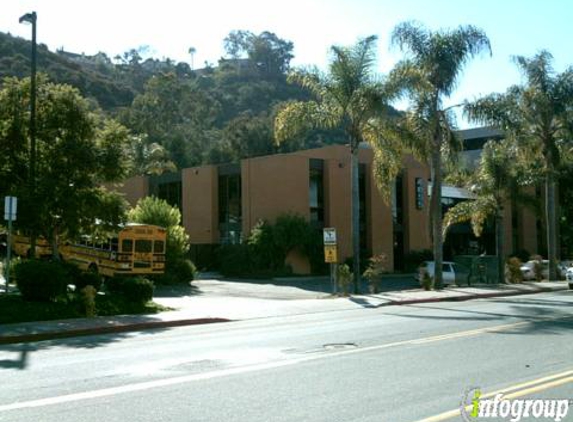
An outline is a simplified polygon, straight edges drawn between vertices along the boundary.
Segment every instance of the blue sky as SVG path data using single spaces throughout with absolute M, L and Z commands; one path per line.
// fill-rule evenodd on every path
M 90 54 L 102 51 L 112 57 L 129 49 L 148 44 L 154 57 L 189 61 L 188 47 L 196 47 L 195 67 L 199 67 L 206 61 L 214 63 L 223 55 L 223 38 L 233 29 L 245 29 L 256 33 L 266 30 L 274 32 L 280 37 L 294 42 L 295 65 L 316 65 L 324 68 L 328 61 L 328 49 L 332 44 L 347 45 L 354 43 L 358 38 L 374 34 L 378 35 L 378 71 L 384 74 L 403 56 L 398 50 L 389 48 L 389 37 L 395 25 L 406 20 L 417 20 L 433 30 L 471 24 L 484 29 L 492 44 L 493 56 L 483 55 L 469 64 L 450 103 L 455 104 L 466 98 L 470 99 L 492 92 L 500 92 L 521 79 L 510 59 L 512 55 L 531 56 L 545 47 L 555 56 L 555 69 L 560 72 L 573 63 L 571 44 L 573 37 L 573 1 L 569 0 L 377 0 L 291 0 L 284 2 L 257 0 L 228 1 L 214 0 L 197 2 L 170 0 L 155 2 L 124 0 L 75 1 L 71 0 L 4 0 L 0 11 L 0 31 L 30 39 L 30 28 L 18 23 L 19 16 L 34 9 L 38 14 L 38 41 L 47 44 L 50 49 L 63 48 L 68 51 Z M 459 121 L 461 128 L 468 125 Z

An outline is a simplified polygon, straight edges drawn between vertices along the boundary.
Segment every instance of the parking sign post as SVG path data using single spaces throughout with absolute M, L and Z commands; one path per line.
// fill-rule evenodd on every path
M 338 261 L 337 248 L 337 243 L 336 228 L 324 228 L 323 231 L 324 253 L 325 257 L 325 262 L 330 263 L 330 277 L 332 285 L 333 290 L 333 294 L 337 294 L 336 277 L 336 265 Z
M 9 289 L 10 273 L 11 247 L 12 235 L 12 222 L 16 220 L 17 206 L 17 197 L 5 196 L 4 217 L 8 222 L 7 250 L 7 254 L 5 276 L 5 293 L 8 293 Z

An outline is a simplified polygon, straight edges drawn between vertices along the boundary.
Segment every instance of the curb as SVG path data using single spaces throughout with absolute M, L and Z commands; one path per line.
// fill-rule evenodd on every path
M 194 319 L 185 319 L 169 321 L 151 321 L 136 323 L 129 323 L 112 326 L 104 326 L 37 333 L 21 334 L 0 336 L 0 345 L 19 343 L 26 343 L 42 341 L 94 335 L 120 333 L 165 328 L 228 322 L 232 322 L 233 320 L 222 318 L 196 318 Z M 460 296 L 438 297 L 423 299 L 400 300 L 390 301 L 372 307 L 377 308 L 389 306 L 403 306 L 417 304 L 443 302 L 459 302 L 478 299 L 501 297 L 507 297 L 568 290 L 568 286 L 556 288 L 546 288 L 536 286 L 537 290 L 531 290 L 525 291 L 515 290 L 503 292 L 487 293 Z
M 41 333 L 19 334 L 14 335 L 0 336 L 0 344 L 5 344 L 24 343 L 84 336 L 105 334 L 120 333 L 153 329 L 166 328 L 195 325 L 228 322 L 233 321 L 225 318 L 198 318 L 194 319 L 188 319 L 168 321 L 152 321 L 146 322 L 125 324 L 114 326 L 93 327 L 60 331 L 53 331 Z

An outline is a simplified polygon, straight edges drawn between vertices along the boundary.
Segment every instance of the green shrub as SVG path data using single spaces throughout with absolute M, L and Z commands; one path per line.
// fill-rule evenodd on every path
M 129 220 L 136 223 L 157 225 L 165 228 L 167 232 L 166 249 L 166 260 L 174 260 L 182 258 L 186 255 L 189 250 L 189 238 L 181 224 L 181 213 L 178 208 L 170 205 L 164 200 L 153 197 L 146 197 L 139 200 L 135 208 L 129 211 L 128 216 Z
M 175 261 L 169 262 L 167 264 L 166 272 L 170 275 L 174 277 L 179 283 L 189 283 L 193 281 L 197 275 L 197 269 L 191 260 L 187 259 L 176 259 Z
M 259 221 L 252 230 L 247 240 L 251 263 L 255 270 L 260 271 L 268 270 L 279 273 L 284 272 L 285 260 L 289 253 L 295 250 L 308 259 L 313 272 L 323 272 L 325 268 L 323 256 L 321 231 L 312 226 L 305 218 L 299 215 L 286 213 L 279 216 L 273 224 L 263 221 Z
M 346 296 L 348 296 L 350 291 L 350 287 L 352 282 L 352 273 L 349 266 L 345 264 L 337 265 L 337 282 L 341 292 Z
M 15 269 L 19 263 L 23 260 L 21 257 L 17 256 L 12 256 L 10 262 L 9 270 L 10 272 L 10 282 L 14 284 L 15 278 Z M 6 277 L 6 273 L 8 269 L 6 265 L 6 260 L 4 260 L 2 264 L 2 268 L 3 276 Z
M 71 278 L 65 267 L 59 262 L 39 260 L 26 260 L 19 263 L 15 266 L 14 273 L 18 288 L 23 298 L 29 301 L 53 301 L 59 296 L 66 293 L 67 285 L 71 283 Z
M 507 282 L 512 283 L 521 283 L 523 280 L 523 276 L 520 268 L 521 268 L 522 263 L 519 258 L 515 257 L 508 258 L 505 268 L 505 277 Z
M 369 262 L 367 251 L 361 249 L 360 254 L 360 273 L 362 274 L 367 270 Z M 350 256 L 345 259 L 344 264 L 348 266 L 351 272 L 355 271 L 354 270 L 354 256 Z
M 120 296 L 123 299 L 128 302 L 138 304 L 144 304 L 153 299 L 153 283 L 148 279 L 141 277 L 114 277 L 106 281 L 106 285 L 108 292 L 112 295 Z
M 371 293 L 379 293 L 379 284 L 381 280 L 383 274 L 387 272 L 387 256 L 383 254 L 373 256 L 369 259 L 368 268 L 364 271 L 363 276 L 368 280 Z
M 96 291 L 101 290 L 102 284 L 102 278 L 99 274 L 92 272 L 86 272 L 80 271 L 73 281 L 76 291 L 80 291 L 88 285 L 94 287 Z
M 430 276 L 427 271 L 422 271 L 421 269 L 420 280 L 421 286 L 424 290 L 428 291 L 432 290 L 433 286 L 433 280 Z
M 269 277 L 291 273 L 285 263 L 286 258 L 291 251 L 296 251 L 308 259 L 313 273 L 324 273 L 328 268 L 324 263 L 322 244 L 322 236 L 320 230 L 316 229 L 301 216 L 294 214 L 284 214 L 279 216 L 274 224 L 260 220 L 252 230 L 245 243 L 237 245 L 222 245 L 217 252 L 219 271 L 226 276 L 262 276 Z
M 124 281 L 125 277 L 117 276 L 110 278 L 106 278 L 105 282 L 104 283 L 105 289 L 107 293 L 120 295 L 121 293 L 122 285 Z
M 122 294 L 125 299 L 130 302 L 135 303 L 139 303 L 143 304 L 149 302 L 153 297 L 153 283 L 149 280 L 140 276 L 135 278 L 126 278 L 122 286 Z
M 543 262 L 542 264 L 543 257 L 540 255 L 532 255 L 530 259 L 534 261 L 533 266 L 533 271 L 535 278 L 537 282 L 541 282 L 543 279 Z
M 85 316 L 89 318 L 96 316 L 96 306 L 95 299 L 97 294 L 97 290 L 91 285 L 87 285 L 79 291 L 80 296 L 83 307 L 85 312 Z

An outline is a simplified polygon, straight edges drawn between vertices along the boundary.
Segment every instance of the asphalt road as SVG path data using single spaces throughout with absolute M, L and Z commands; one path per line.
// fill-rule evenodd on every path
M 464 391 L 478 387 L 484 396 L 501 389 L 518 398 L 573 399 L 573 291 L 501 299 L 342 311 L 115 335 L 98 336 L 0 347 L 0 421 L 12 422 L 119 421 L 297 421 L 359 421 L 380 422 L 461 420 L 459 409 Z M 564 420 L 573 420 L 573 405 Z

